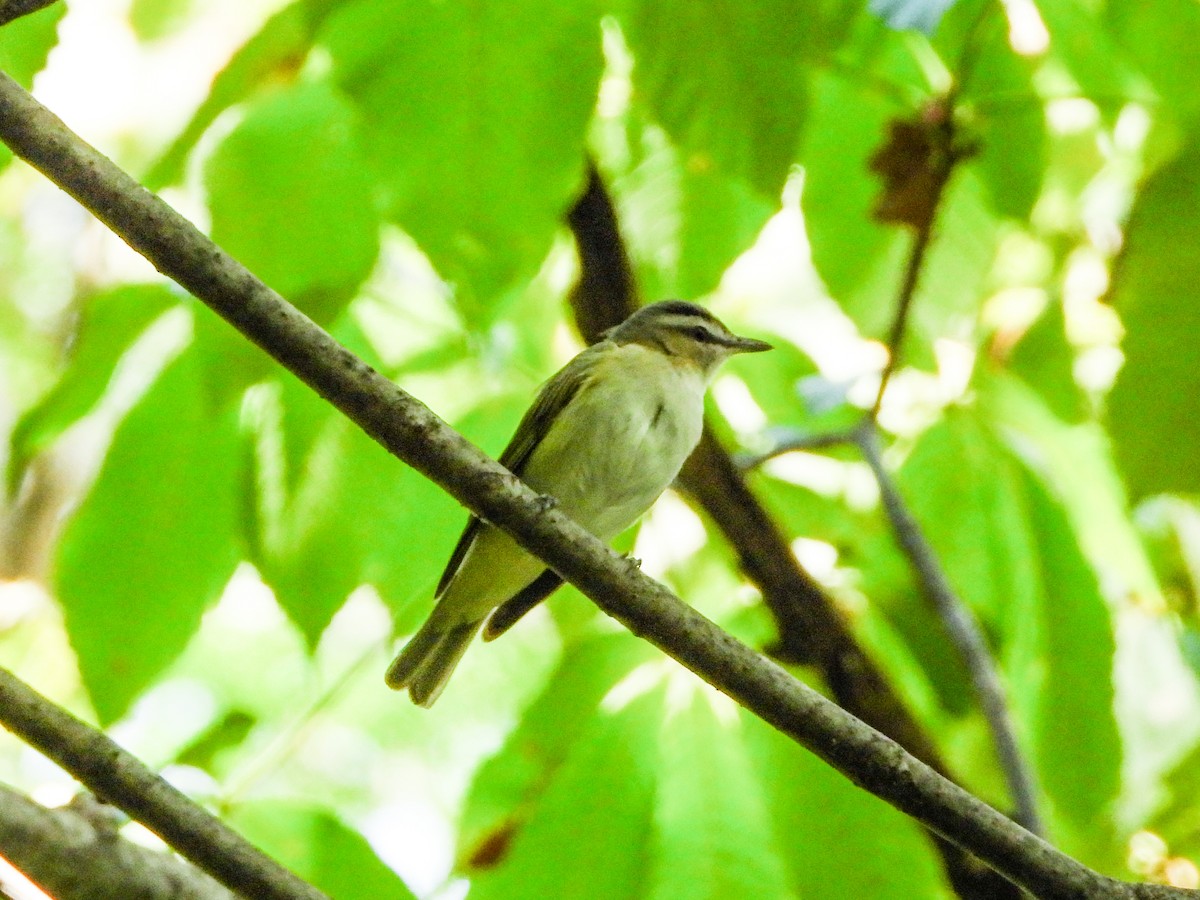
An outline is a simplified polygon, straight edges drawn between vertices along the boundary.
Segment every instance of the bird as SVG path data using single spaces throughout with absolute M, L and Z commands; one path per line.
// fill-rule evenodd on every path
M 735 354 L 771 350 L 768 342 L 736 335 L 703 306 L 683 300 L 665 300 L 642 307 L 602 335 L 544 383 L 498 462 L 586 529 L 607 543 L 635 522 L 673 482 L 702 434 L 704 394 L 722 363 Z M 434 611 L 389 665 L 385 681 L 394 690 L 406 690 L 417 706 L 432 707 L 475 635 L 485 628 L 484 640 L 494 639 L 563 583 L 561 577 L 499 529 L 472 515 L 436 588 Z

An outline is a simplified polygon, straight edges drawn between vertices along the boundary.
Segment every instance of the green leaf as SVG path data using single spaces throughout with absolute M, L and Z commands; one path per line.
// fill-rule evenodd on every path
M 1117 111 L 1130 99 L 1144 93 L 1136 76 L 1118 50 L 1095 10 L 1096 5 L 1078 0 L 1039 0 L 1037 7 L 1050 36 L 1050 51 L 1060 59 L 1084 95 L 1097 103 L 1101 108 Z M 1111 12 L 1114 3 L 1104 7 Z
M 80 315 L 71 344 L 66 369 L 49 393 L 25 413 L 13 428 L 6 483 L 10 494 L 14 492 L 28 463 L 58 438 L 65 429 L 91 411 L 104 392 L 120 358 L 152 321 L 178 303 L 178 299 L 165 284 L 120 286 L 82 301 Z
M 761 781 L 760 791 L 766 798 L 777 841 L 795 894 L 808 900 L 911 900 L 947 900 L 954 896 L 945 882 L 931 844 L 914 822 L 880 800 L 862 790 L 807 751 L 756 718 L 742 712 L 745 739 Z
M 480 767 L 472 784 L 461 819 L 458 858 L 468 871 L 487 869 L 504 856 L 514 836 L 522 831 L 530 814 L 579 739 L 593 723 L 596 711 L 605 695 L 636 666 L 652 658 L 655 652 L 649 645 L 625 633 L 590 636 L 569 645 L 542 693 L 526 711 L 502 749 Z
M 36 12 L 19 18 L 5 25 L 0 30 L 0 69 L 27 89 L 32 86 L 33 78 L 45 65 L 50 52 L 57 43 L 57 26 L 67 12 L 63 3 L 55 3 Z
M 1153 602 L 1162 596 L 1140 538 L 1128 514 L 1128 499 L 1116 467 L 1107 435 L 1092 421 L 1071 426 L 1056 418 L 1039 396 L 1023 381 L 985 365 L 977 368 L 974 384 L 981 416 L 1006 437 L 1007 444 L 1037 473 L 1045 485 L 1050 486 L 1070 517 L 1073 528 L 1091 564 L 1113 590 Z
M 378 856 L 364 837 L 329 810 L 307 804 L 279 801 L 263 801 L 235 806 L 229 817 L 230 824 L 250 840 L 304 879 L 336 900 L 415 900 L 415 896 L 404 883 Z
M 1194 301 L 1194 287 L 1200 279 L 1200 256 L 1195 251 L 1196 235 L 1200 228 L 1200 141 L 1197 137 L 1176 159 L 1148 179 L 1137 197 L 1126 232 L 1126 242 L 1115 272 L 1111 298 L 1122 317 L 1126 332 L 1122 347 L 1126 360 L 1108 400 L 1108 421 L 1118 460 L 1134 499 L 1158 492 L 1200 492 L 1200 417 L 1196 417 L 1194 399 L 1200 392 L 1200 305 Z
M 599 9 L 595 2 L 565 3 L 544 0 L 516 5 L 471 5 L 420 0 L 401 4 L 388 0 L 359 0 L 341 7 L 323 27 L 319 44 L 332 56 L 334 80 L 353 98 L 361 113 L 367 154 L 383 189 L 386 211 L 415 238 L 445 278 L 458 283 L 460 304 L 474 322 L 489 322 L 495 298 L 537 270 L 565 211 L 581 186 L 585 131 L 596 100 L 601 67 Z
M 379 249 L 379 223 L 373 211 L 372 186 L 359 151 L 354 110 L 334 89 L 322 84 L 301 84 L 253 104 L 240 124 L 225 138 L 205 164 L 205 182 L 212 219 L 212 238 L 322 325 L 339 313 L 371 270 Z
M 166 37 L 179 30 L 189 17 L 193 10 L 193 0 L 132 0 L 128 12 L 129 22 L 140 41 L 149 42 Z
M 783 900 L 797 896 L 791 891 L 768 815 L 760 783 L 743 746 L 740 725 L 734 706 L 722 696 L 716 699 L 724 705 L 729 716 L 719 718 L 704 691 L 696 687 L 687 706 L 668 714 L 662 725 L 652 869 L 646 896 L 655 900 L 722 900 L 733 897 L 768 897 Z
M 237 435 L 233 413 L 215 414 L 206 405 L 196 356 L 186 351 L 169 366 L 118 427 L 96 483 L 68 525 L 60 543 L 55 580 L 71 643 L 76 653 L 83 681 L 102 724 L 110 724 L 126 712 L 134 698 L 180 653 L 198 626 L 201 614 L 217 598 L 232 573 L 239 555 L 235 511 Z
M 188 157 L 202 136 L 222 112 L 249 97 L 259 90 L 276 89 L 280 81 L 291 82 L 310 48 L 316 30 L 337 0 L 298 0 L 273 15 L 234 55 L 227 65 L 216 75 L 208 95 L 181 132 L 142 178 L 148 189 L 157 190 L 181 180 Z
M 1034 62 L 1014 52 L 1010 43 L 1005 19 L 998 11 L 988 17 L 971 36 L 971 50 L 954 49 L 970 58 L 969 70 L 960 74 L 964 81 L 958 101 L 960 115 L 971 115 L 971 122 L 960 139 L 976 142 L 979 153 L 967 163 L 977 171 L 987 191 L 990 206 L 1000 215 L 1022 220 L 1028 217 L 1039 195 L 1047 161 L 1047 132 L 1043 103 L 1033 84 Z M 970 21 L 979 13 L 969 10 Z
M 643 897 L 654 799 L 654 777 L 657 751 L 655 740 L 662 714 L 662 688 L 638 698 L 617 713 L 600 710 L 570 749 L 569 755 L 515 837 L 510 852 L 500 865 L 472 879 L 471 900 L 499 900 L 509 898 L 552 897 L 567 900 L 636 900 Z
M 778 205 L 765 200 L 746 183 L 711 166 L 689 164 L 661 130 L 651 124 L 637 127 L 636 165 L 614 181 L 622 227 L 639 264 L 643 294 L 654 297 L 699 297 L 714 291 L 727 267 L 752 244 Z
M 1073 852 L 1094 854 L 1111 851 L 1111 806 L 1120 787 L 1121 743 L 1115 719 L 1113 669 L 1115 646 L 1112 622 L 1096 576 L 1083 554 L 1064 511 L 1034 477 L 1026 475 L 1024 492 L 1029 500 L 1029 522 L 1037 550 L 1037 574 L 1042 585 L 1036 605 L 1027 605 L 1017 596 L 1010 609 L 1013 652 L 1009 659 L 1012 682 L 1017 685 L 1013 707 L 1029 727 L 1037 775 L 1059 818 L 1068 825 Z
M 1040 395 L 1050 410 L 1064 422 L 1080 422 L 1087 414 L 1086 400 L 1074 377 L 1073 367 L 1075 352 L 1067 340 L 1065 316 L 1061 302 L 1050 301 L 1043 312 L 1018 342 L 1009 360 L 1010 369 Z
M 756 3 L 699 4 L 683 1 L 646 0 L 630 4 L 623 21 L 635 62 L 634 86 L 683 152 L 687 169 L 704 171 L 711 167 L 744 181 L 773 202 L 780 196 L 786 175 L 796 155 L 807 106 L 805 61 L 807 5 L 797 0 L 772 0 Z
M 1012 604 L 1036 595 L 1037 585 L 1030 570 L 1035 551 L 1020 488 L 1023 476 L 1019 466 L 969 411 L 951 408 L 942 421 L 925 432 L 897 474 L 898 487 L 940 561 L 954 589 L 986 624 L 994 628 Z
M 1109 0 L 1104 5 L 1104 17 L 1113 40 L 1125 49 L 1135 64 L 1150 80 L 1163 102 L 1160 108 L 1183 124 L 1193 122 L 1200 111 L 1200 96 L 1195 89 L 1195 82 L 1191 75 L 1200 65 L 1200 9 L 1193 0 L 1162 0 L 1149 4 L 1131 0 Z

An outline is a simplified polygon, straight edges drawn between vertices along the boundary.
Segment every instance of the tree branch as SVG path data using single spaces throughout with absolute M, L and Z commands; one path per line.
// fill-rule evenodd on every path
M 743 572 L 758 587 L 775 621 L 779 639 L 771 653 L 778 658 L 815 665 L 841 706 L 902 745 L 912 754 L 945 776 L 949 772 L 934 744 L 850 632 L 832 600 L 799 563 L 781 531 L 708 426 L 701 441 L 679 476 L 684 487 L 707 513 L 736 552 Z M 590 343 L 637 308 L 636 283 L 610 198 L 594 164 L 589 164 L 588 185 L 568 217 L 579 248 L 582 275 L 569 296 L 581 334 Z M 1021 892 L 955 845 L 930 832 L 950 880 L 961 897 L 991 900 L 1017 900 Z M 847 432 L 838 438 L 851 443 L 855 436 Z
M 884 465 L 874 422 L 868 420 L 858 432 L 857 442 L 879 485 L 883 507 L 899 544 L 913 567 L 921 593 L 943 622 L 950 640 L 963 659 L 982 710 L 991 730 L 1000 764 L 1014 803 L 1016 820 L 1033 833 L 1044 834 L 1044 827 L 1039 816 L 1034 778 L 1020 750 L 998 671 L 978 623 L 951 586 L 923 532 L 905 503 L 894 480 Z
M 146 767 L 143 763 L 103 734 L 46 699 L 4 668 L 0 668 L 0 724 L 57 763 L 96 795 L 147 826 L 180 853 L 230 889 L 252 897 L 273 900 L 328 900 L 326 896 L 271 859 Z M 9 85 L 7 76 L 0 75 L 0 92 Z M 0 119 L 7 106 L 0 100 Z
M 332 403 L 383 446 L 540 557 L 607 612 L 773 726 L 809 748 L 854 781 L 976 855 L 1014 881 L 1045 898 L 1114 897 L 1195 897 L 1195 893 L 1148 885 L 1131 885 L 1101 876 L 1042 841 L 905 752 L 898 744 L 867 726 L 704 618 L 556 509 L 442 422 L 425 406 L 374 371 L 200 233 L 189 222 L 82 141 L 8 77 L 0 75 L 0 139 L 84 205 L 163 272 L 180 283 Z M 10 706 L 0 702 L 0 716 L 10 717 Z M 140 809 L 140 793 L 125 799 Z
M 0 27 L 14 20 L 38 11 L 51 5 L 58 0 L 0 0 Z
M 127 900 L 133 896 L 145 900 L 236 900 L 236 895 L 198 869 L 169 854 L 142 847 L 121 837 L 115 824 L 100 814 L 91 814 L 76 803 L 57 809 L 48 809 L 9 787 L 0 783 L 0 845 L 6 858 L 52 896 L 65 900 Z M 89 795 L 82 795 L 94 806 L 102 806 Z

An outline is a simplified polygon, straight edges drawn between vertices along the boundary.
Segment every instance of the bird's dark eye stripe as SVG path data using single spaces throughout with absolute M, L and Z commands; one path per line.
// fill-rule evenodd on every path
M 690 335 L 697 341 L 709 343 L 724 344 L 723 338 L 715 334 L 703 326 L 698 325 L 687 328 Z

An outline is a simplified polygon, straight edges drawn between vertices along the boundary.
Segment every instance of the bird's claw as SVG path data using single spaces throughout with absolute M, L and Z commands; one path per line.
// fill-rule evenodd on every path
M 538 508 L 539 512 L 544 513 L 548 512 L 558 506 L 558 502 L 556 498 L 547 494 L 539 494 L 535 502 Z
M 640 559 L 633 556 L 629 553 L 623 554 L 623 558 L 634 567 L 640 570 L 642 566 L 642 562 Z

